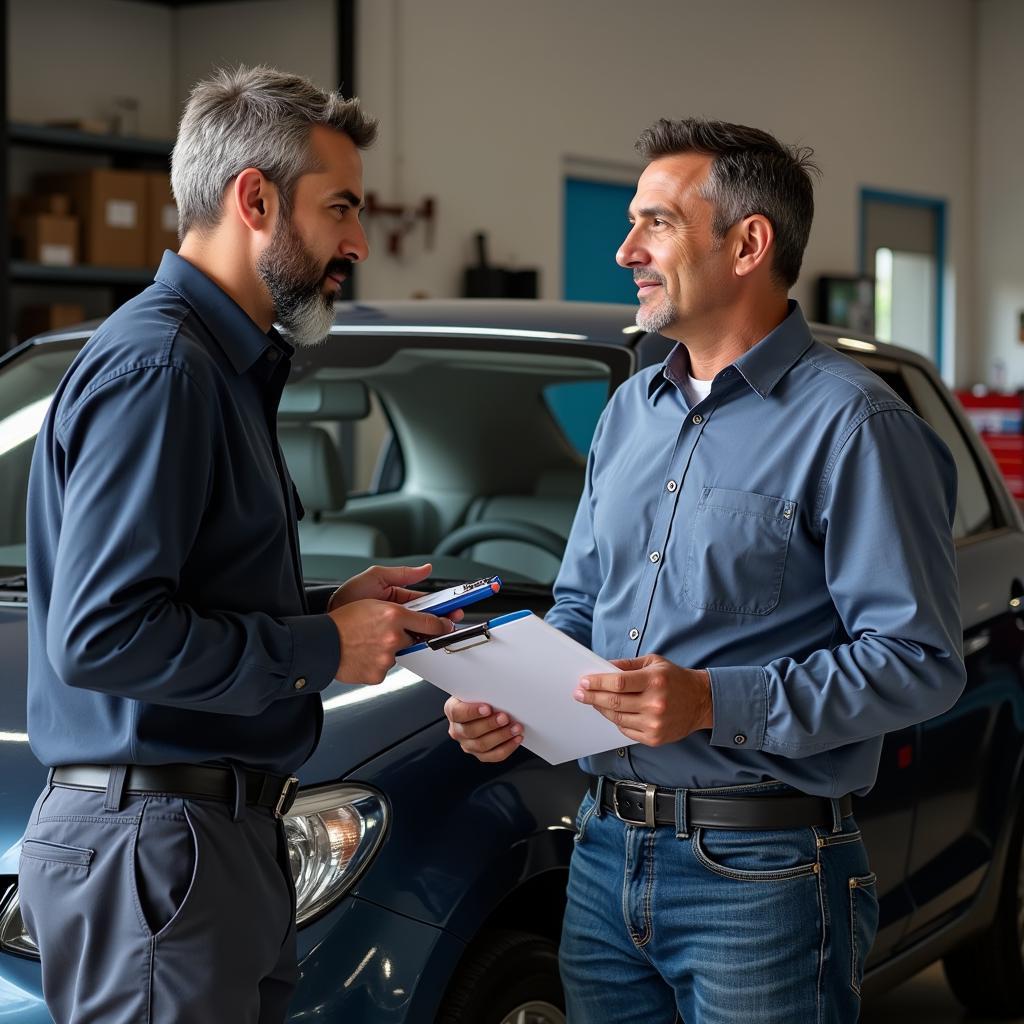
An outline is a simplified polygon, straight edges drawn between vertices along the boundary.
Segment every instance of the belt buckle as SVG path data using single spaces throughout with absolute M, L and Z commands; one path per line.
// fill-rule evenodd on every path
M 274 816 L 279 819 L 284 817 L 291 808 L 294 802 L 297 792 L 299 780 L 296 776 L 289 776 L 284 783 L 274 809 Z
M 655 812 L 655 800 L 657 788 L 655 784 L 648 783 L 630 782 L 620 780 L 613 783 L 612 795 L 613 811 L 620 820 L 633 825 L 641 824 L 652 829 L 656 827 Z M 644 818 L 642 822 L 625 817 L 620 813 L 618 799 L 618 790 L 620 785 L 632 786 L 636 788 L 643 787 L 644 791 Z

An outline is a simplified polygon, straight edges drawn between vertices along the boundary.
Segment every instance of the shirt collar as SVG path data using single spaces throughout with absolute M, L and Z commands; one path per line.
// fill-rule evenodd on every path
M 187 260 L 173 252 L 166 251 L 154 280 L 177 292 L 198 314 L 228 358 L 237 373 L 242 374 L 251 368 L 270 347 L 277 347 L 286 358 L 294 354 L 294 350 L 273 328 L 265 334 L 246 312 L 222 289 L 210 278 Z
M 795 300 L 789 300 L 787 316 L 777 327 L 736 360 L 733 365 L 759 397 L 766 399 L 778 383 L 809 347 L 813 339 L 799 305 Z M 684 345 L 678 343 L 648 384 L 648 397 L 653 399 L 665 385 L 684 381 L 689 371 L 689 357 Z

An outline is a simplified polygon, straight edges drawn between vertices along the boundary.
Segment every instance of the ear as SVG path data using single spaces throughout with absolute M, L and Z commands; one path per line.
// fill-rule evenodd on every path
M 229 188 L 229 202 L 243 224 L 254 232 L 267 231 L 273 228 L 277 211 L 277 194 L 275 186 L 256 168 L 247 168 L 236 176 Z
M 735 271 L 738 276 L 746 276 L 752 273 L 759 267 L 769 265 L 774 241 L 774 230 L 770 221 L 763 214 L 753 214 L 740 221 L 735 227 L 737 233 Z

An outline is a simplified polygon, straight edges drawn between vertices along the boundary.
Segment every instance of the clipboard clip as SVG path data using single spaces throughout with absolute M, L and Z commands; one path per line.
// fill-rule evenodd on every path
M 478 625 L 455 631 L 443 636 L 429 639 L 425 642 L 432 651 L 442 650 L 448 654 L 454 654 L 490 642 L 491 638 L 489 623 L 485 621 Z M 461 643 L 470 639 L 471 643 Z M 457 648 L 454 644 L 460 644 Z

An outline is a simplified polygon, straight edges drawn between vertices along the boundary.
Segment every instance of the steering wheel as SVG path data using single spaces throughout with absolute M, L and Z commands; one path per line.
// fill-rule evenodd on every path
M 432 554 L 457 556 L 476 544 L 488 541 L 505 540 L 517 541 L 537 547 L 560 560 L 564 553 L 566 539 L 554 531 L 540 525 L 524 521 L 512 520 L 487 520 L 460 526 L 442 539 Z

